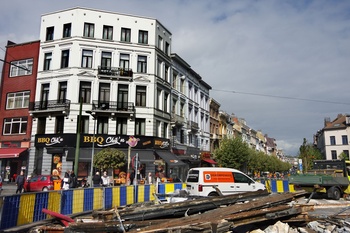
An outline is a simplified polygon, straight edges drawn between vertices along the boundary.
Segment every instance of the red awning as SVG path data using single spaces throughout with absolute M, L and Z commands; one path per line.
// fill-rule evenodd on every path
M 20 156 L 23 152 L 27 151 L 28 148 L 0 148 L 0 159 L 9 158 L 16 158 Z
M 217 164 L 217 162 L 211 159 L 203 159 L 203 161 L 204 161 L 211 164 Z

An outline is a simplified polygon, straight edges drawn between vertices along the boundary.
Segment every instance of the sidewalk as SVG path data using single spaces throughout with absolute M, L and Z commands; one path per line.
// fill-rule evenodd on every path
M 2 189 L 3 189 L 0 195 L 10 195 L 15 194 L 17 187 L 15 183 L 13 182 L 10 183 L 4 182 L 3 183 Z

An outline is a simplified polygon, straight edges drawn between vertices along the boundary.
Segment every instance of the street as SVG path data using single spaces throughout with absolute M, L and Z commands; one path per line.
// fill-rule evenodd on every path
M 3 182 L 2 190 L 0 194 L 1 195 L 10 195 L 15 194 L 17 187 L 15 183 L 13 182 L 9 183 L 5 182 Z

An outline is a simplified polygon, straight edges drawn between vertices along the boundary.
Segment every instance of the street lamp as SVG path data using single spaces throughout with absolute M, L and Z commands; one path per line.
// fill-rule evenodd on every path
M 95 142 L 95 133 L 96 123 L 96 119 L 95 114 L 91 111 L 86 111 L 86 113 L 90 114 L 92 117 L 94 122 L 93 131 L 92 146 L 91 163 L 91 169 L 90 173 L 91 173 L 90 179 L 89 183 L 90 181 L 91 188 L 92 186 L 92 179 L 94 174 L 93 173 L 93 160 L 94 156 Z

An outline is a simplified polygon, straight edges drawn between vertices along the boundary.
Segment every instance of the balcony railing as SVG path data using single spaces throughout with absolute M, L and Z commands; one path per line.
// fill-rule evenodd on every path
M 184 125 L 184 117 L 177 115 L 173 113 L 171 116 L 171 123 L 177 125 Z
M 135 111 L 135 107 L 133 102 L 126 102 L 108 101 L 95 101 L 94 99 L 92 106 L 92 110 L 94 111 L 98 110 L 102 111 L 121 112 L 133 112 Z
M 188 124 L 188 128 L 192 130 L 198 130 L 199 128 L 198 123 L 193 121 L 189 121 Z
M 101 76 L 107 76 L 111 78 L 116 77 L 131 77 L 133 76 L 133 72 L 132 69 L 123 68 L 117 67 L 109 67 L 99 66 L 98 69 L 98 75 Z
M 29 106 L 29 111 L 64 111 L 68 112 L 70 108 L 70 105 L 71 101 L 67 99 L 62 99 L 64 100 L 55 100 L 41 101 L 31 102 Z

